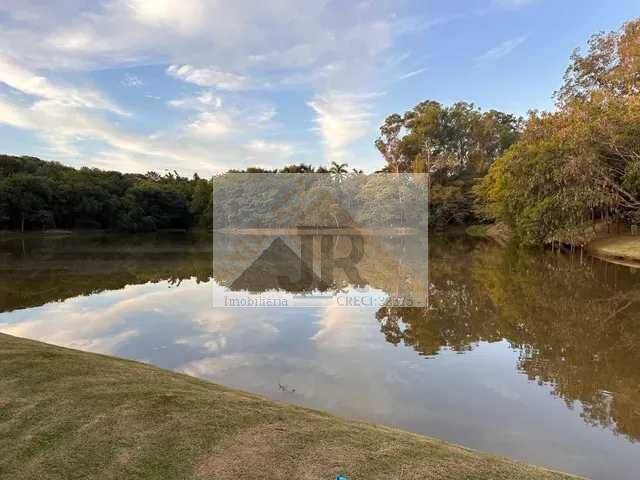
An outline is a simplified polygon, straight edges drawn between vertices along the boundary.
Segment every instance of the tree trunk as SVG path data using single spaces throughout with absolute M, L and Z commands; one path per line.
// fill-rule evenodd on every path
M 24 213 L 22 213 L 21 220 L 21 232 L 24 233 L 25 225 L 25 217 Z

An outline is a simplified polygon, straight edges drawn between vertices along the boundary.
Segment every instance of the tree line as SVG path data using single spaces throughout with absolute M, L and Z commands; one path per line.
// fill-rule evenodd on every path
M 135 232 L 150 231 L 158 229 L 186 229 L 195 225 L 206 224 L 207 211 L 210 207 L 211 182 L 195 175 L 191 180 L 174 172 L 163 175 L 153 172 L 145 174 L 127 174 L 90 168 L 74 169 L 55 162 L 48 162 L 32 157 L 18 157 L 2 155 L 0 159 L 0 228 L 20 230 L 62 228 L 108 229 Z
M 555 94 L 556 108 L 553 112 L 530 111 L 527 120 L 497 111 L 483 113 L 471 104 L 458 103 L 447 108 L 434 101 L 422 102 L 406 114 L 389 116 L 381 127 L 376 145 L 387 162 L 386 171 L 425 171 L 430 175 L 430 212 L 432 224 L 440 226 L 481 221 L 508 225 L 519 243 L 536 245 L 556 241 L 579 244 L 595 236 L 598 223 L 637 225 L 640 221 L 640 18 L 625 24 L 619 31 L 595 34 L 589 41 L 586 53 L 576 50 L 571 57 L 562 86 Z
M 196 174 L 191 178 L 182 177 L 178 172 L 135 174 L 129 174 L 92 168 L 77 169 L 32 157 L 0 155 L 0 228 L 20 231 L 46 229 L 101 229 L 132 232 L 147 232 L 162 229 L 186 229 L 211 226 L 213 217 L 212 208 L 213 179 L 203 179 Z M 334 163 L 329 169 L 317 168 L 303 164 L 286 166 L 278 171 L 253 168 L 234 172 L 255 173 L 328 173 L 340 176 L 348 174 L 347 165 Z
M 551 112 L 531 111 L 526 119 L 495 110 L 485 112 L 465 101 L 446 106 L 431 100 L 422 102 L 406 113 L 389 115 L 380 128 L 375 145 L 386 162 L 382 172 L 427 172 L 429 181 L 429 224 L 437 228 L 483 222 L 497 222 L 507 225 L 521 244 L 540 244 L 557 240 L 577 244 L 589 239 L 599 223 L 640 224 L 640 18 L 624 24 L 619 31 L 593 35 L 584 54 L 577 49 L 571 57 L 561 88 L 555 93 L 556 109 Z M 30 157 L 0 156 L 0 228 L 18 229 L 59 228 L 98 228 L 131 231 L 146 231 L 169 228 L 211 227 L 213 180 L 181 177 L 178 173 L 125 174 L 85 168 L 79 170 Z M 273 170 L 250 168 L 231 172 L 262 173 L 329 173 L 339 177 L 362 172 L 334 162 L 329 168 L 300 164 Z
M 280 172 L 264 175 L 229 172 L 213 177 L 213 227 L 217 229 L 260 228 L 298 228 L 302 227 L 331 228 L 366 228 L 397 227 L 426 228 L 427 224 L 426 204 L 427 190 L 424 182 L 416 182 L 412 175 L 362 175 L 357 172 L 349 172 L 344 164 L 334 163 L 326 174 L 292 175 Z

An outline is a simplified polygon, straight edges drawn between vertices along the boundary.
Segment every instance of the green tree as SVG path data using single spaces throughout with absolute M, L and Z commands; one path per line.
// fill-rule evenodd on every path
M 341 183 L 344 179 L 348 173 L 348 163 L 338 163 L 333 161 L 329 169 L 329 173 L 331 174 L 333 179 L 339 183 Z
M 24 232 L 26 227 L 35 226 L 44 228 L 53 226 L 53 215 L 50 209 L 51 189 L 49 182 L 45 179 L 29 174 L 19 173 L 4 179 L 0 184 L 0 204 L 3 212 L 1 216 L 8 219 L 9 223 L 17 227 L 20 231 Z
M 195 176 L 192 180 L 181 176 L 176 172 L 169 172 L 163 175 L 152 172 L 145 174 L 127 174 L 90 168 L 73 169 L 54 162 L 47 162 L 31 157 L 0 156 L 0 228 L 27 229 L 56 227 L 63 228 L 120 229 L 138 231 L 153 230 L 157 228 L 185 228 L 210 225 L 210 221 L 200 221 L 212 217 L 209 197 L 210 183 Z
M 397 173 L 406 172 L 426 173 L 429 181 L 430 209 L 431 223 L 438 226 L 463 223 L 473 220 L 475 216 L 474 201 L 471 189 L 486 172 L 495 159 L 517 140 L 521 126 L 521 120 L 515 116 L 496 111 L 482 112 L 472 104 L 460 102 L 448 107 L 432 100 L 422 102 L 403 115 L 394 114 L 388 117 L 380 128 L 380 134 L 375 144 L 387 163 L 384 171 Z
M 520 141 L 497 161 L 476 191 L 485 215 L 506 223 L 514 229 L 519 239 L 525 243 L 538 244 L 556 240 L 578 244 L 588 241 L 596 230 L 587 228 L 598 221 L 640 223 L 640 18 L 623 26 L 620 31 L 592 36 L 587 53 L 574 52 L 562 86 L 556 95 L 558 110 L 553 113 L 531 113 Z
M 212 200 L 213 196 L 212 183 L 209 181 L 201 179 L 194 179 L 196 184 L 194 188 L 190 207 L 190 211 L 194 219 L 195 224 L 202 227 L 211 227 L 213 219 L 212 207 L 213 209 Z

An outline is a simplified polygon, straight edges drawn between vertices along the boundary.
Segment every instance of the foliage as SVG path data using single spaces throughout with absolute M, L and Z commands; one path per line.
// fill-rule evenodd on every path
M 475 190 L 482 205 L 480 210 L 486 217 L 508 223 L 522 243 L 535 244 L 556 240 L 579 243 L 588 225 L 598 221 L 639 223 L 640 216 L 640 19 L 624 24 L 620 31 L 593 36 L 589 42 L 589 51 L 583 56 L 578 50 L 573 54 L 561 88 L 556 94 L 558 111 L 551 113 L 531 113 L 520 141 L 494 163 L 485 179 Z
M 195 176 L 191 179 L 184 178 L 175 172 L 163 176 L 151 171 L 145 175 L 113 172 L 84 168 L 78 170 L 52 162 L 47 162 L 31 157 L 0 156 L 0 228 L 8 228 L 21 230 L 43 228 L 85 228 L 122 230 L 135 232 L 169 228 L 185 229 L 194 226 L 210 226 L 211 210 L 211 182 Z
M 194 219 L 197 226 L 202 227 L 211 227 L 213 218 L 212 207 L 213 186 L 211 181 L 203 180 L 196 177 L 190 206 L 190 212 Z
M 480 238 L 489 238 L 488 229 L 488 225 L 481 225 L 475 224 L 477 225 L 471 225 L 465 229 L 465 234 L 471 237 Z
M 383 156 L 387 164 L 384 171 L 396 173 L 405 172 L 428 173 L 430 190 L 430 223 L 437 226 L 466 223 L 474 219 L 475 213 L 471 188 L 485 173 L 498 156 L 517 140 L 520 128 L 520 119 L 512 115 L 496 111 L 482 112 L 472 104 L 460 102 L 448 107 L 434 101 L 424 101 L 403 115 L 395 114 L 389 116 L 380 128 L 380 135 L 376 142 L 376 147 Z
M 15 218 L 22 231 L 26 222 L 39 222 L 44 226 L 51 223 L 52 212 L 48 209 L 52 198 L 52 188 L 48 179 L 23 173 L 18 173 L 0 180 L 0 207 L 2 211 L 0 218 L 10 219 Z
M 215 177 L 213 181 L 213 226 L 220 229 L 253 228 L 289 228 L 308 227 L 331 228 L 362 227 L 400 227 L 405 226 L 415 228 L 426 226 L 426 212 L 424 208 L 426 195 L 426 184 L 414 180 L 413 175 L 363 175 L 355 172 L 349 173 L 345 165 L 336 164 L 331 173 L 318 175 L 266 174 L 247 175 L 243 173 L 228 173 Z
M 572 226 L 578 231 L 585 228 L 584 224 L 590 203 L 599 193 L 591 188 L 590 170 L 572 167 L 571 152 L 559 142 L 553 140 L 552 123 L 545 135 L 532 143 L 522 141 L 513 147 L 495 163 L 486 177 L 475 190 L 477 194 L 486 200 L 484 212 L 488 217 L 497 218 L 511 226 L 517 239 L 526 244 L 539 244 L 554 237 L 563 229 Z M 537 120 L 530 118 L 530 124 Z

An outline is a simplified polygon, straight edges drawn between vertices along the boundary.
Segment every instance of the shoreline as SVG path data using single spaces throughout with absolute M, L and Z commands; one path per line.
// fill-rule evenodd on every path
M 388 227 L 372 228 L 350 227 L 345 228 L 329 227 L 302 227 L 280 228 L 272 228 L 230 228 L 214 229 L 213 232 L 229 235 L 248 236 L 316 236 L 321 235 L 348 236 L 352 235 L 363 236 L 414 236 L 421 233 L 418 229 L 403 227 Z
M 97 478 L 283 479 L 288 478 L 330 479 L 342 474 L 351 479 L 438 478 L 504 479 L 567 479 L 576 477 L 520 463 L 397 429 L 344 419 L 319 411 L 274 402 L 259 396 L 234 390 L 179 373 L 170 372 L 150 365 L 103 355 L 93 354 L 0 334 L 0 427 L 3 431 L 0 441 L 0 472 L 3 478 L 70 478 L 78 476 Z
M 159 229 L 147 232 L 133 232 L 102 229 L 74 229 L 70 230 L 64 229 L 40 230 L 28 230 L 23 232 L 12 230 L 0 230 L 0 241 L 21 240 L 39 238 L 61 238 L 73 236 L 82 236 L 82 237 L 107 235 L 112 236 L 132 237 L 150 236 L 160 234 L 186 234 L 190 233 L 199 234 L 204 232 L 209 233 L 209 229 L 192 228 L 194 229 Z
M 586 250 L 592 255 L 603 260 L 633 268 L 640 268 L 640 236 L 636 235 L 617 235 L 597 239 L 591 242 L 586 246 Z

